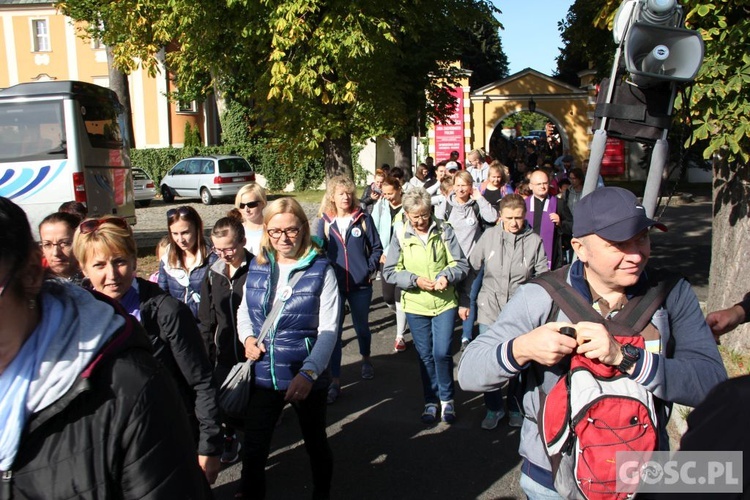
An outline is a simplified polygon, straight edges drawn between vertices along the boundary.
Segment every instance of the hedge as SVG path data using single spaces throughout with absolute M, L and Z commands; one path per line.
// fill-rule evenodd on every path
M 271 191 L 281 191 L 290 182 L 294 182 L 295 190 L 303 191 L 309 188 L 315 189 L 325 180 L 325 172 L 322 159 L 311 159 L 283 142 L 264 139 L 259 139 L 254 141 L 238 145 L 229 145 L 202 147 L 135 149 L 131 150 L 131 164 L 144 170 L 158 185 L 165 173 L 180 160 L 193 156 L 220 155 L 237 155 L 245 157 L 258 173 L 265 177 L 267 183 L 266 187 Z

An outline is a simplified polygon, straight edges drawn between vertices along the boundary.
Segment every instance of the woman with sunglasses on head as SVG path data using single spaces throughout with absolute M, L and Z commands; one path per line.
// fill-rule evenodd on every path
M 72 245 L 74 232 L 81 220 L 77 215 L 64 212 L 56 212 L 45 217 L 39 225 L 40 245 L 46 267 L 56 277 L 70 281 L 78 285 L 83 281 L 83 275 L 78 262 L 73 254 Z
M 355 195 L 356 187 L 350 178 L 342 175 L 331 178 L 328 182 L 326 192 L 321 209 L 321 219 L 317 226 L 317 236 L 325 241 L 328 258 L 333 264 L 336 273 L 341 296 L 348 302 L 353 325 L 358 340 L 359 352 L 362 357 L 361 379 L 374 379 L 374 368 L 370 360 L 371 348 L 371 333 L 369 325 L 369 312 L 373 291 L 371 277 L 379 268 L 382 246 L 372 216 L 359 207 L 359 202 Z M 329 403 L 333 403 L 339 396 L 341 389 L 340 379 L 342 356 L 342 346 L 341 339 L 344 317 L 342 299 L 339 329 L 339 338 L 332 357 L 332 380 L 328 396 Z
M 266 191 L 263 187 L 256 183 L 244 185 L 238 192 L 235 199 L 235 207 L 241 212 L 246 240 L 245 248 L 255 255 L 259 252 L 260 242 L 264 231 L 263 218 L 263 211 L 267 203 L 267 196 Z
M 431 215 L 431 196 L 422 188 L 414 188 L 403 195 L 403 208 L 407 220 L 393 234 L 383 271 L 385 281 L 401 288 L 401 303 L 419 356 L 425 406 L 420 419 L 427 425 L 437 422 L 439 408 L 443 422 L 452 424 L 456 418 L 454 399 L 453 360 L 451 352 L 451 343 L 458 303 L 455 287 L 467 276 L 469 268 L 451 225 L 436 219 Z
M 244 344 L 246 357 L 255 362 L 252 393 L 245 423 L 245 442 L 241 486 L 236 498 L 264 498 L 266 492 L 265 471 L 272 435 L 281 412 L 289 402 L 297 414 L 311 465 L 314 485 L 312 499 L 329 498 L 333 461 L 326 434 L 326 398 L 330 375 L 328 367 L 332 351 L 336 343 L 340 309 L 340 298 L 335 274 L 324 252 L 311 241 L 310 227 L 304 211 L 297 201 L 291 198 L 281 198 L 269 204 L 265 213 L 266 232 L 262 240 L 260 253 L 249 265 L 244 297 L 238 312 L 239 339 Z M 257 341 L 261 332 L 267 332 L 262 341 Z
M 203 221 L 193 207 L 183 206 L 175 209 L 170 209 L 167 213 L 168 228 L 171 241 L 169 248 L 160 262 L 158 282 L 159 287 L 174 297 L 188 305 L 194 317 L 198 320 L 198 309 L 201 298 L 200 294 L 201 284 L 207 273 L 209 268 L 215 261 L 217 257 L 210 251 L 203 233 Z
M 253 255 L 247 249 L 242 214 L 236 209 L 232 209 L 227 216 L 218 220 L 212 229 L 211 236 L 214 253 L 219 257 L 211 267 L 202 284 L 199 312 L 199 326 L 204 343 L 214 370 L 214 377 L 218 386 L 222 383 L 234 365 L 245 360 L 244 347 L 239 341 L 237 326 L 237 311 L 243 297 L 248 267 Z M 226 464 L 237 461 L 240 445 L 232 424 L 225 419 L 224 424 L 224 447 L 220 461 Z
M 181 404 L 173 379 L 153 357 L 147 337 L 135 319 L 106 298 L 63 280 L 44 280 L 40 249 L 33 239 L 25 212 L 6 198 L 0 197 L 0 422 L 0 476 L 2 480 L 1 498 L 111 498 L 134 499 L 211 498 L 211 491 L 198 466 L 186 435 L 190 429 L 186 418 L 173 410 Z
M 212 378 L 212 370 L 195 321 L 185 304 L 163 292 L 155 283 L 136 277 L 137 249 L 132 230 L 125 219 L 111 216 L 98 219 L 90 219 L 83 221 L 77 230 L 74 239 L 74 252 L 93 289 L 119 303 L 125 311 L 135 317 L 145 329 L 153 348 L 153 356 L 162 363 L 175 379 L 184 404 L 179 404 L 171 409 L 172 414 L 179 408 L 186 408 L 197 445 L 198 462 L 210 483 L 214 482 L 219 470 L 219 456 L 222 451 L 222 442 L 215 388 Z

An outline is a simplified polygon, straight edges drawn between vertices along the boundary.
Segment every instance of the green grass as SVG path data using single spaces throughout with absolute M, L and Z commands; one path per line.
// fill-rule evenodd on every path
M 275 193 L 269 193 L 268 198 L 271 200 L 283 197 L 292 197 L 296 199 L 300 202 L 316 203 L 320 203 L 325 193 L 325 190 L 308 190 L 304 191 L 281 192 Z

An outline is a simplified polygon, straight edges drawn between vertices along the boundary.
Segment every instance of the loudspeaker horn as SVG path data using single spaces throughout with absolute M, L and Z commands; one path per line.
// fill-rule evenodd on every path
M 674 82 L 688 82 L 694 80 L 701 66 L 704 54 L 704 45 L 700 34 L 696 31 L 680 28 L 664 27 L 637 22 L 632 24 L 626 35 L 624 56 L 627 70 L 631 75 L 632 82 L 641 87 L 647 87 L 667 81 Z

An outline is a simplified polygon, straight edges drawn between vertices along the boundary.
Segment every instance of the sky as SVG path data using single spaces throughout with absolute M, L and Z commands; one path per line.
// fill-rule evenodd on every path
M 508 58 L 510 75 L 529 67 L 547 75 L 552 75 L 556 69 L 556 58 L 559 54 L 559 49 L 562 45 L 559 34 L 557 23 L 564 19 L 570 6 L 574 3 L 574 0 L 493 0 L 493 4 L 503 12 L 498 17 L 505 29 L 500 31 L 503 49 Z

